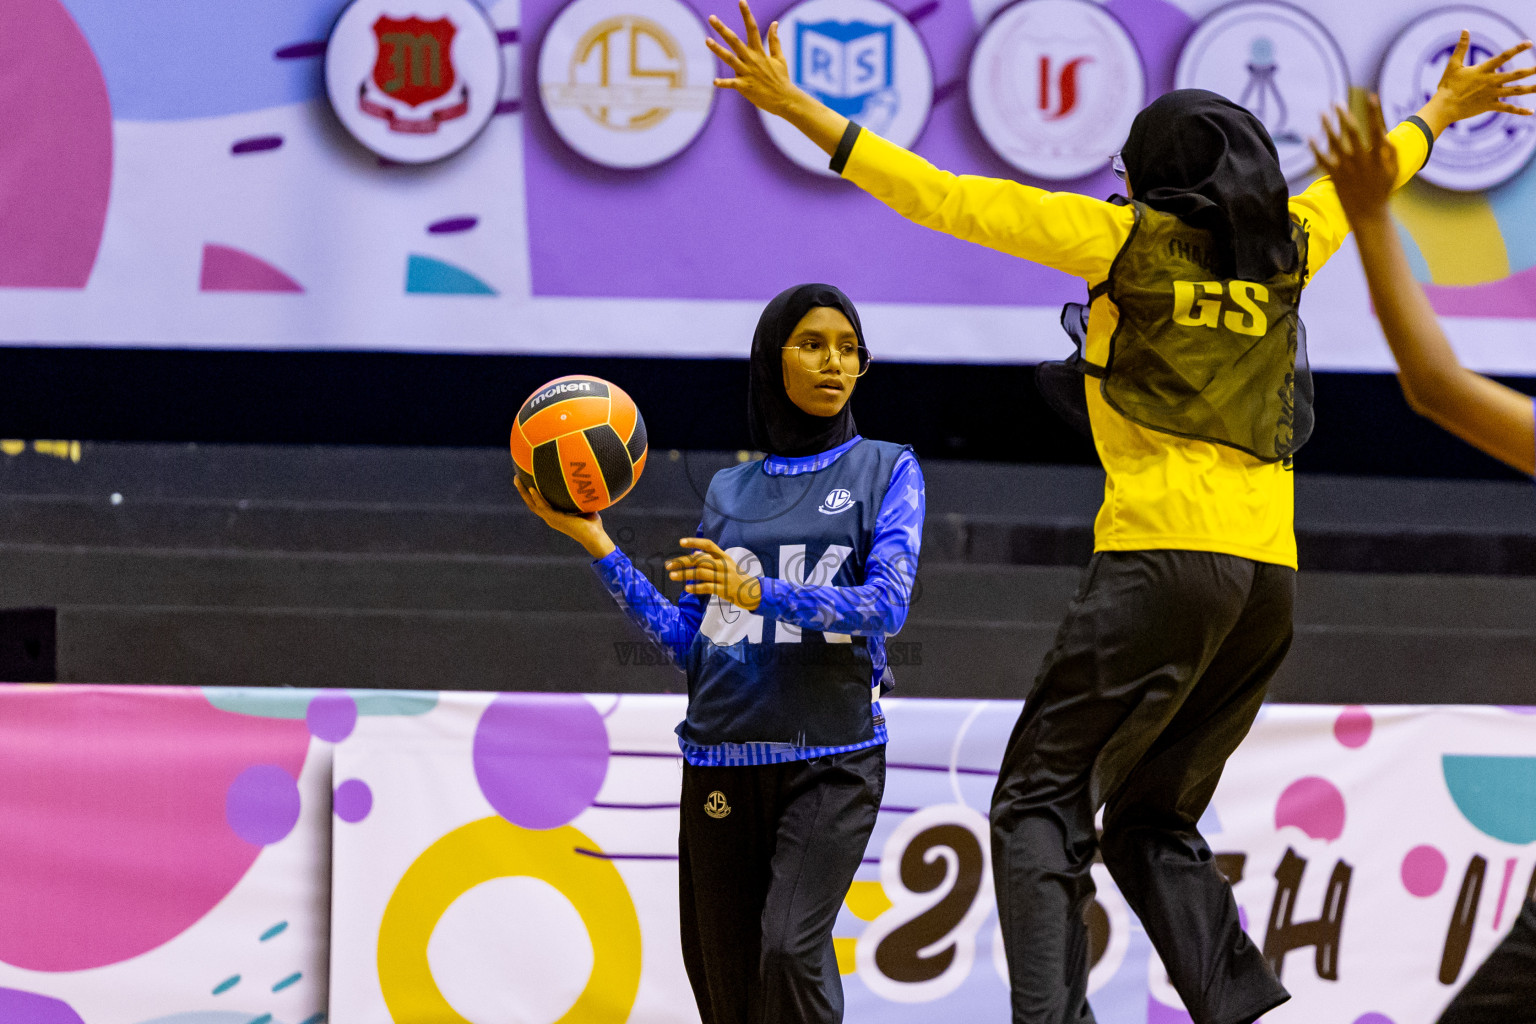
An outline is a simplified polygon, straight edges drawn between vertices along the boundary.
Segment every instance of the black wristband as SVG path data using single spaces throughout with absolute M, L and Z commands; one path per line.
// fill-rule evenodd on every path
M 1428 150 L 1425 160 L 1426 165 L 1432 155 L 1435 142 L 1435 137 L 1433 132 L 1425 121 L 1417 115 L 1411 115 L 1406 119 L 1406 123 L 1410 123 L 1419 128 L 1424 135 L 1428 146 Z
M 841 176 L 854 145 L 862 129 L 858 123 L 850 120 L 830 160 L 829 167 L 833 172 Z

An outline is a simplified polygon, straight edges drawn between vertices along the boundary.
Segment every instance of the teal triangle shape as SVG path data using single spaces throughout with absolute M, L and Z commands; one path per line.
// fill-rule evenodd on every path
M 430 294 L 497 295 L 495 290 L 478 277 L 461 268 L 440 260 L 412 253 L 408 258 L 406 293 Z

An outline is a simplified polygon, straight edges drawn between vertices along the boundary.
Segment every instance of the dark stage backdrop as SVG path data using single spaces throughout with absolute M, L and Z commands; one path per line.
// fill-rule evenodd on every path
M 525 397 L 544 381 L 569 373 L 592 373 L 614 381 L 631 393 L 643 412 L 653 448 L 734 449 L 749 447 L 745 423 L 745 365 L 743 361 L 555 356 L 486 356 L 300 352 L 292 353 L 64 348 L 0 348 L 0 437 L 128 441 L 415 445 L 487 447 L 505 444 L 512 416 Z M 923 457 L 1084 465 L 1097 461 L 1091 445 L 1052 415 L 1033 384 L 1033 366 L 877 363 L 852 401 L 864 434 L 912 443 Z M 1297 461 L 1304 472 L 1454 478 L 1515 479 L 1513 473 L 1410 412 L 1390 374 L 1321 373 L 1316 378 L 1318 430 Z M 1536 378 L 1505 379 L 1527 393 L 1536 392 Z

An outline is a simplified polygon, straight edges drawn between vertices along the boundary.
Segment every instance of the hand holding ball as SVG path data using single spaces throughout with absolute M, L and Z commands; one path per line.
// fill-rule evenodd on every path
M 608 507 L 627 494 L 643 470 L 647 453 L 646 433 L 642 417 L 632 399 L 619 387 L 596 377 L 573 375 L 552 380 L 535 391 L 520 408 L 511 432 L 510 447 L 519 480 L 535 487 L 552 508 L 570 514 L 594 513 Z

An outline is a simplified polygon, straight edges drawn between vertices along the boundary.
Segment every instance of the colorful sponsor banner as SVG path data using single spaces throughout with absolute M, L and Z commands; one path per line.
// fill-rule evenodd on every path
M 0 699 L 0 1019 L 49 1024 L 265 1024 L 697 1020 L 679 953 L 676 842 L 681 766 L 672 729 L 685 708 L 683 697 L 7 685 Z M 1268 706 L 1229 765 L 1201 828 L 1233 886 L 1248 932 L 1277 965 L 1295 998 L 1265 1021 L 1428 1024 L 1510 925 L 1536 874 L 1536 708 Z M 1019 703 L 895 699 L 884 702 L 891 734 L 886 791 L 874 834 L 833 930 L 850 1021 L 1008 1020 L 1006 978 L 988 860 L 987 805 Z M 1105 1024 L 1176 1024 L 1188 1021 L 1142 928 L 1102 865 L 1093 868 L 1099 894 L 1090 912 L 1092 1005 Z
M 704 48 L 706 14 L 738 21 L 730 0 L 428 0 L 400 5 L 373 0 L 291 0 L 214 14 L 174 0 L 11 0 L 0 45 L 18 113 L 0 170 L 0 343 L 187 347 L 744 356 L 760 305 L 789 283 L 828 279 L 857 300 L 881 360 L 1029 362 L 1066 353 L 1056 311 L 1084 294 L 1079 280 L 914 226 L 826 172 L 826 157 L 782 123 L 711 87 L 722 68 Z M 1251 106 L 1272 130 L 1294 189 L 1313 174 L 1306 144 L 1322 107 L 1379 87 L 1391 117 L 1412 112 L 1434 84 L 1459 26 L 1471 27 L 1479 57 L 1536 30 L 1526 0 L 1448 7 L 1434 0 L 1276 3 L 1269 0 L 929 0 L 892 6 L 880 0 L 770 0 L 757 11 L 763 24 L 775 18 L 799 84 L 946 169 L 1106 197 L 1122 188 L 1108 166 L 1138 105 L 1180 84 L 1213 88 Z M 1423 176 L 1394 202 L 1411 262 L 1466 361 L 1483 370 L 1536 374 L 1536 240 L 1520 227 L 1536 215 L 1536 123 L 1500 113 L 1451 130 Z M 1347 246 L 1303 303 L 1313 364 L 1320 369 L 1389 369 L 1360 270 Z
M 660 696 L 448 695 L 421 721 L 370 719 L 335 754 L 339 785 L 368 785 L 375 811 L 337 827 L 333 843 L 332 1020 L 337 1024 L 385 1020 L 555 1021 L 696 1020 L 678 949 L 676 842 L 680 764 L 672 731 L 684 699 Z M 1536 718 L 1529 709 L 1271 706 L 1232 760 L 1201 826 L 1235 891 L 1247 930 L 1275 962 L 1295 999 L 1265 1018 L 1278 1024 L 1324 1017 L 1350 1024 L 1428 1024 L 1509 926 L 1536 877 Z M 1008 1020 L 1006 978 L 990 870 L 987 813 L 997 765 L 1020 705 L 1013 702 L 895 700 L 884 702 L 891 734 L 885 795 L 875 832 L 833 931 L 850 1021 Z M 1107 1024 L 1172 1024 L 1189 1020 L 1141 926 L 1103 867 L 1096 865 L 1090 990 L 1096 1017 Z

